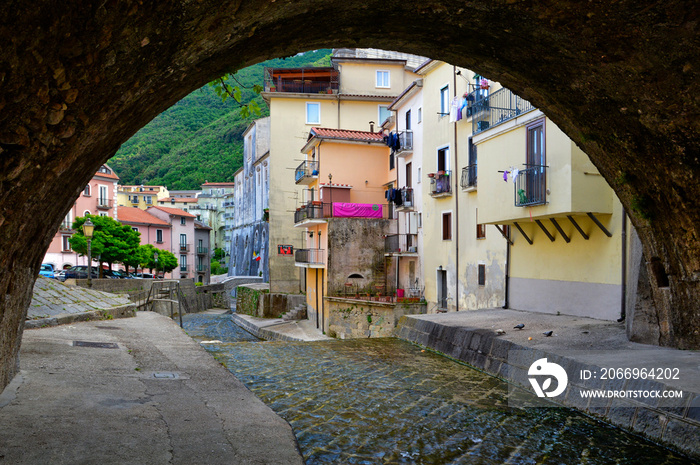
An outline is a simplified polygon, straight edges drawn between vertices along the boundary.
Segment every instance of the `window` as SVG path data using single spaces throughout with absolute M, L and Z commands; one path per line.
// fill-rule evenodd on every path
M 320 124 L 320 103 L 316 103 L 306 102 L 306 124 Z
M 407 187 L 412 187 L 413 183 L 412 182 L 412 163 L 410 162 L 405 165 L 406 182 L 405 183 L 406 188 Z
M 161 243 L 163 242 L 163 230 L 161 229 L 157 229 L 156 232 L 156 242 Z
M 387 119 L 391 116 L 391 112 L 388 108 L 388 106 L 383 105 L 379 105 L 378 108 L 378 120 L 380 125 Z
M 180 271 L 187 271 L 187 255 L 183 254 L 181 254 L 180 257 Z
M 449 171 L 449 147 L 445 147 L 438 149 L 437 156 L 437 171 Z
M 85 210 L 83 216 L 91 215 L 90 214 L 92 213 L 88 210 Z
M 148 195 L 149 196 L 144 196 L 144 197 L 146 204 L 152 204 L 152 196 Z
M 451 231 L 451 212 L 447 213 L 442 213 L 442 240 L 452 240 Z
M 438 308 L 443 309 L 447 309 L 447 271 L 442 269 L 441 265 L 437 272 L 437 301 Z
M 91 189 L 90 185 L 86 185 L 84 190 L 83 195 L 87 197 L 91 196 Z
M 186 248 L 187 242 L 187 235 L 185 234 L 180 234 L 180 247 L 182 248 Z
M 486 280 L 485 271 L 485 264 L 479 264 L 478 267 L 478 285 L 481 286 L 485 286 L 485 278 Z
M 466 170 L 463 171 L 462 187 L 476 187 L 477 183 L 477 146 L 473 142 L 472 138 L 468 138 L 468 145 L 469 163 Z
M 100 212 L 100 215 L 98 216 L 104 217 L 108 216 L 108 214 L 104 212 Z
M 417 169 L 417 183 L 421 183 L 421 179 L 422 169 L 423 168 L 419 167 Z
M 99 188 L 99 193 L 98 204 L 101 205 L 107 205 L 108 194 L 108 190 L 107 186 L 100 185 Z
M 376 70 L 376 88 L 390 88 L 390 71 L 386 70 Z
M 486 237 L 486 225 L 484 224 L 477 224 L 476 227 L 476 238 L 479 239 L 485 239 Z
M 395 168 L 395 156 L 393 150 L 390 154 L 389 159 L 389 169 L 392 170 Z
M 132 229 L 131 227 L 132 231 L 137 232 L 139 232 L 139 229 L 136 227 L 132 227 Z
M 71 248 L 69 240 L 71 236 L 62 236 L 62 251 L 65 252 L 70 252 L 71 250 Z
M 186 219 L 185 217 L 181 217 L 180 224 L 182 225 L 186 225 Z
M 449 114 L 450 103 L 449 100 L 449 84 L 440 89 L 440 115 L 445 116 Z
M 405 127 L 407 131 L 410 131 L 412 129 L 411 122 L 411 110 L 408 110 L 405 115 Z
M 421 123 L 422 121 L 422 107 L 419 107 L 418 110 L 417 119 L 417 123 Z

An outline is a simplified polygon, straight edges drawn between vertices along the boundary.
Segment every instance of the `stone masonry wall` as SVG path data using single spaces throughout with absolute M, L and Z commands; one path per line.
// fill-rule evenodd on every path
M 394 303 L 327 297 L 324 300 L 329 313 L 327 332 L 329 336 L 341 338 L 393 337 L 396 326 L 401 317 L 408 314 L 426 314 L 426 305 L 418 303 Z

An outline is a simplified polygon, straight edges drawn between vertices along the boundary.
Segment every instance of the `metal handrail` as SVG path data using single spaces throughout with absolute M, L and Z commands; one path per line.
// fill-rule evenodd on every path
M 299 263 L 316 264 L 323 264 L 323 259 L 324 249 L 296 249 L 295 252 L 295 262 Z
M 472 117 L 472 133 L 476 134 L 490 128 L 494 127 L 527 112 L 534 110 L 535 108 L 530 102 L 518 96 L 508 89 L 502 88 L 492 93 L 487 97 L 476 101 L 468 107 L 467 114 Z
M 430 194 L 434 195 L 446 193 L 451 193 L 451 171 L 447 170 L 447 171 L 435 173 L 431 173 L 429 176 L 431 179 Z
M 303 179 L 306 177 L 317 176 L 318 174 L 318 161 L 304 161 L 296 168 L 295 173 L 295 183 L 299 183 Z

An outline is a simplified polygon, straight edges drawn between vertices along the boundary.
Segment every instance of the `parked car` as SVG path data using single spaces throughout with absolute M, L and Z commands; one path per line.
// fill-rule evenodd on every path
M 136 276 L 136 278 L 141 279 L 153 279 L 154 277 L 154 275 L 150 273 L 137 273 Z
M 54 279 L 55 277 L 54 268 L 52 264 L 46 264 L 46 263 L 41 265 L 40 272 L 39 271 L 40 276 L 44 276 L 45 277 Z
M 87 266 L 81 265 L 77 265 L 79 266 L 74 266 L 69 269 L 65 271 L 65 279 L 87 279 Z M 96 267 L 92 267 L 91 271 L 91 275 L 92 279 L 98 279 L 98 270 Z
M 133 279 L 132 276 L 124 271 L 120 270 L 113 270 L 112 273 L 114 275 L 120 279 Z
M 55 272 L 55 279 L 60 280 L 58 281 L 64 282 L 65 280 L 65 274 L 66 270 L 61 270 L 57 272 Z

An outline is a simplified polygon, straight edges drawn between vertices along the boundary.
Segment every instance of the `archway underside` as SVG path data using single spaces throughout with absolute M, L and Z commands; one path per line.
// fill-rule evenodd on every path
M 11 1 L 0 21 L 0 235 L 0 388 L 14 376 L 25 313 L 42 257 L 61 220 L 93 173 L 137 130 L 188 93 L 225 72 L 269 58 L 321 47 L 375 47 L 420 54 L 472 69 L 495 80 L 532 102 L 562 128 L 588 155 L 620 197 L 640 235 L 647 259 L 662 264 L 661 274 L 668 274 L 669 288 L 651 285 L 661 325 L 661 345 L 700 349 L 700 230 L 699 186 L 700 117 L 698 10 L 694 1 L 587 3 L 564 1 L 538 2 L 493 1 L 489 2 L 404 0 L 400 2 L 353 0 L 146 2 L 132 1 L 94 2 L 79 0 L 67 8 L 54 2 Z

